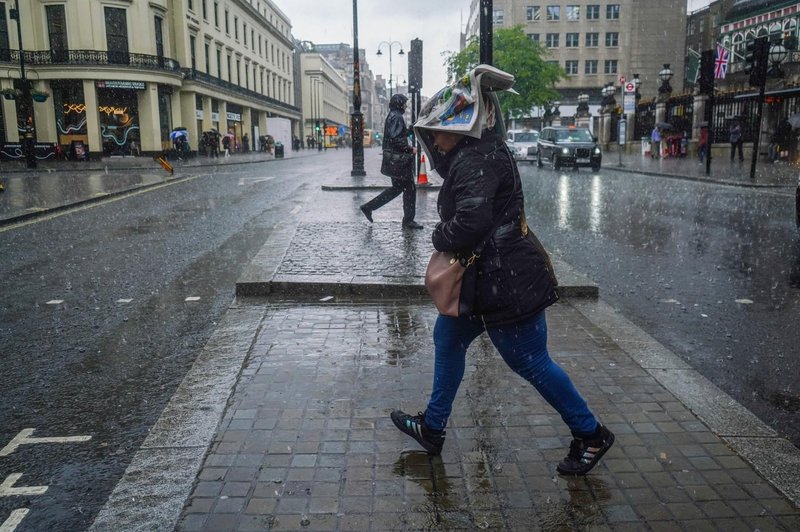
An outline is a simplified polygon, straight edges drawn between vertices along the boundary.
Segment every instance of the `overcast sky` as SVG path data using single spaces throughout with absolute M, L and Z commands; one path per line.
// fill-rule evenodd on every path
M 443 64 L 442 51 L 458 51 L 461 13 L 465 24 L 469 13 L 469 0 L 359 0 L 358 5 L 359 47 L 366 51 L 366 60 L 375 75 L 382 74 L 388 81 L 389 73 L 389 54 L 386 45 L 381 48 L 383 56 L 376 55 L 379 43 L 394 41 L 400 42 L 404 51 L 408 53 L 411 39 L 418 38 L 423 41 L 423 94 L 431 95 L 446 83 L 446 73 Z M 321 43 L 353 43 L 353 0 L 275 0 L 276 5 L 291 19 L 293 35 L 298 39 Z M 392 48 L 392 65 L 393 79 L 401 84 L 407 81 L 407 55 L 399 56 L 399 47 L 395 44 Z
M 366 59 L 374 74 L 389 78 L 389 54 L 384 44 L 382 57 L 375 54 L 381 41 L 399 41 L 407 53 L 411 39 L 420 38 L 423 42 L 423 94 L 430 96 L 446 83 L 446 75 L 442 55 L 443 51 L 457 51 L 459 47 L 459 34 L 468 17 L 470 0 L 360 0 L 358 4 L 359 14 L 359 47 L 366 51 Z M 293 35 L 299 39 L 320 43 L 353 43 L 353 0 L 275 0 L 276 5 L 291 19 Z M 392 70 L 394 80 L 402 84 L 407 81 L 407 56 L 398 56 L 399 47 L 395 45 L 392 50 Z M 709 4 L 711 0 L 687 0 L 687 9 L 691 11 Z

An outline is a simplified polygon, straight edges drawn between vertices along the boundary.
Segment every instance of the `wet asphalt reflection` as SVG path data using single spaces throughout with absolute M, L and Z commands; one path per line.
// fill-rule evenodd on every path
M 558 172 L 521 165 L 530 224 L 554 252 L 599 283 L 602 297 L 781 433 L 800 446 L 800 391 L 795 374 L 800 353 L 796 324 L 800 309 L 800 237 L 794 223 L 794 190 L 741 188 L 616 172 L 610 166 L 595 174 L 587 170 Z

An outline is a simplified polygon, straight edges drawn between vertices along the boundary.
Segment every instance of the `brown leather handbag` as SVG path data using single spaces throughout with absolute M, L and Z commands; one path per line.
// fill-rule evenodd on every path
M 472 301 L 467 293 L 462 300 L 462 286 L 467 269 L 474 270 L 473 263 L 478 256 L 474 253 L 467 259 L 459 259 L 455 253 L 434 251 L 431 256 L 427 268 L 425 278 L 425 286 L 440 314 L 447 316 L 456 317 L 467 314 L 471 311 Z M 474 287 L 470 291 L 474 298 Z

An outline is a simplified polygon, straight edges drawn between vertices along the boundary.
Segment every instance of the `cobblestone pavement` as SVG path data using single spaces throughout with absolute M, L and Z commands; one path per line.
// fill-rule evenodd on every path
M 483 336 L 475 342 L 468 355 L 467 373 L 458 395 L 442 457 L 430 458 L 412 440 L 395 429 L 387 416 L 395 407 L 415 412 L 424 408 L 432 376 L 432 327 L 436 316 L 430 305 L 383 301 L 345 304 L 268 304 L 240 378 L 180 520 L 177 530 L 415 530 L 440 529 L 565 530 L 800 530 L 800 513 L 604 332 L 569 302 L 561 302 L 548 312 L 551 354 L 569 373 L 597 415 L 618 435 L 616 443 L 590 477 L 570 479 L 556 475 L 555 465 L 569 446 L 569 432 L 555 413 L 526 382 L 511 373 Z

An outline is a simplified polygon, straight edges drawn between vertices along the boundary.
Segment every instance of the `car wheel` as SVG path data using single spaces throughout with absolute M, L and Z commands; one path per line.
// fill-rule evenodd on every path
M 601 166 L 598 164 L 594 165 L 592 165 L 592 168 L 593 172 L 598 172 L 600 170 Z
M 552 162 L 552 164 L 553 170 L 557 171 L 561 169 L 561 164 L 557 155 L 553 155 Z
M 537 154 L 537 160 L 536 162 L 538 167 L 541 168 L 543 167 L 543 163 L 541 157 L 541 153 Z

